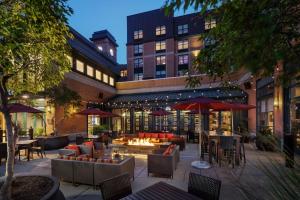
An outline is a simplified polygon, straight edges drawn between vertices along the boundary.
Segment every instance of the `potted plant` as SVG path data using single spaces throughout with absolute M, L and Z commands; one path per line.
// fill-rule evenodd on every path
M 108 131 L 108 126 L 106 125 L 97 125 L 93 127 L 92 132 L 93 135 L 100 135 L 100 134 L 105 132 Z
M 275 151 L 277 144 L 277 140 L 275 136 L 273 134 L 271 129 L 269 128 L 261 128 L 258 134 L 257 133 L 256 142 L 256 146 L 259 150 L 270 151 Z

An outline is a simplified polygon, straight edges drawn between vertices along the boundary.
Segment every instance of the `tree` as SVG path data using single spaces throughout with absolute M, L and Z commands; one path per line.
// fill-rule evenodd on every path
M 291 0 L 263 0 L 259 1 L 245 0 L 167 0 L 165 4 L 166 12 L 169 13 L 180 8 L 185 10 L 193 8 L 208 19 L 216 19 L 217 23 L 216 27 L 205 32 L 201 37 L 208 44 L 209 41 L 214 43 L 205 47 L 197 57 L 193 65 L 193 70 L 197 73 L 204 73 L 213 79 L 220 78 L 226 82 L 228 74 L 244 68 L 256 75 L 269 76 L 273 74 L 279 61 L 283 63 L 285 69 L 279 78 L 284 79 L 291 79 L 286 73 L 291 74 L 295 74 L 300 72 L 299 64 L 300 50 L 300 33 L 299 29 L 300 25 L 300 7 L 299 1 Z M 201 79 L 195 75 L 188 78 L 188 85 L 193 87 L 201 83 Z
M 67 21 L 67 16 L 71 14 L 72 10 L 67 5 L 67 0 L 0 0 L 0 94 L 1 106 L 0 110 L 4 116 L 6 125 L 8 154 L 6 166 L 5 182 L 1 188 L 1 199 L 10 199 L 11 191 L 11 185 L 13 178 L 14 161 L 15 147 L 10 114 L 8 108 L 9 96 L 16 96 L 25 92 L 36 93 L 45 89 L 59 84 L 64 77 L 64 73 L 70 70 L 70 63 L 67 57 L 69 53 L 68 38 L 71 38 Z

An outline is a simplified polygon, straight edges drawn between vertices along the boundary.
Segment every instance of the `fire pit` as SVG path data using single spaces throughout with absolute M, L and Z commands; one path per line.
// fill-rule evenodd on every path
M 150 138 L 141 139 L 137 138 L 135 138 L 131 140 L 128 140 L 128 144 L 126 145 L 132 146 L 130 145 L 139 146 L 154 146 L 154 142 L 153 144 L 150 140 Z

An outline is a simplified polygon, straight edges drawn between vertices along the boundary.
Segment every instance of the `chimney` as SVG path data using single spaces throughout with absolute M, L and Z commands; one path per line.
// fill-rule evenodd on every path
M 93 33 L 92 38 L 89 39 L 95 44 L 98 49 L 109 57 L 116 62 L 117 62 L 117 49 L 118 45 L 116 42 L 116 40 L 111 33 L 107 30 L 102 30 Z

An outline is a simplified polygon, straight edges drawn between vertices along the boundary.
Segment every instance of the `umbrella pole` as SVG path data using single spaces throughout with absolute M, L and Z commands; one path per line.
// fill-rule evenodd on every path
M 232 135 L 233 137 L 233 133 L 234 129 L 233 131 L 234 126 L 233 115 L 233 109 L 231 109 L 231 129 Z
M 198 126 L 199 130 L 199 147 L 200 159 L 201 161 L 201 158 L 202 154 L 201 156 L 202 151 L 201 153 L 202 149 L 201 147 L 202 143 L 202 139 L 201 135 L 202 137 L 201 132 L 201 113 L 200 104 L 199 106 L 199 123 L 198 121 L 199 125 L 199 128 Z
M 160 117 L 160 132 L 162 130 L 162 126 L 161 121 L 162 123 L 161 119 L 161 115 Z

